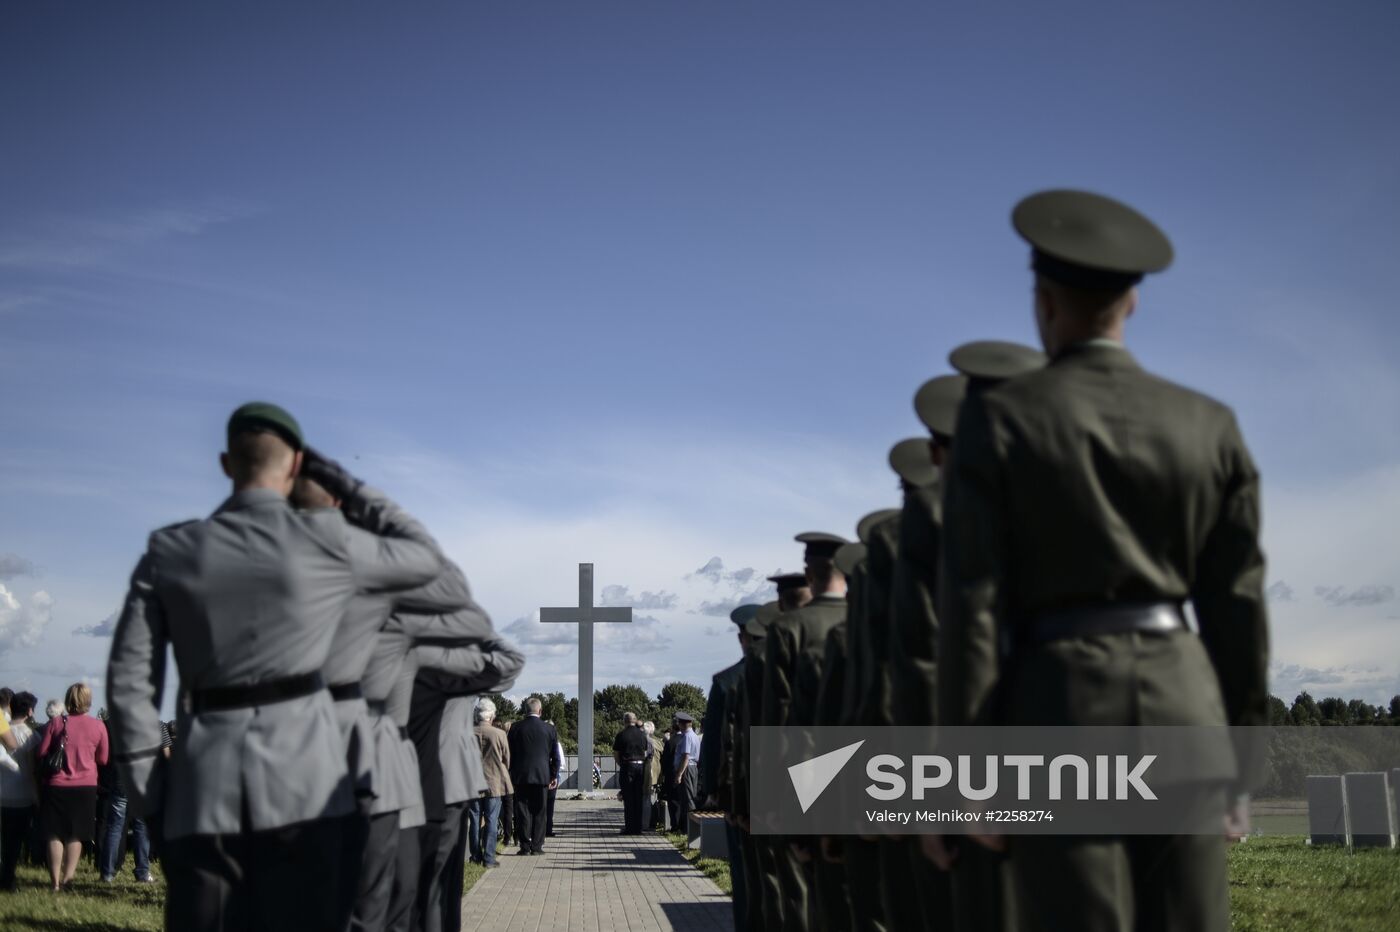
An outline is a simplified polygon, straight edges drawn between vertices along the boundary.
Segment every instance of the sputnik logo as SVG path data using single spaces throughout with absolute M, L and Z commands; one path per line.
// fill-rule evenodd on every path
M 803 813 L 807 812 L 865 742 L 863 740 L 789 767 L 788 771 Z

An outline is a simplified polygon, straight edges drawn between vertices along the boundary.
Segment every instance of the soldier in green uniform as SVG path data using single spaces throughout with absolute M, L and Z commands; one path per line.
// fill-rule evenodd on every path
M 800 609 L 782 614 L 770 624 L 765 647 L 762 706 L 759 722 L 767 726 L 812 726 L 828 632 L 846 616 L 845 579 L 836 568 L 832 557 L 845 540 L 837 535 L 821 532 L 804 532 L 794 538 L 805 546 L 804 561 L 813 599 Z M 780 851 L 780 865 L 786 860 L 786 870 L 780 875 L 784 883 L 784 929 L 806 930 L 811 927 L 808 906 L 812 853 L 807 843 L 795 841 Z
M 915 856 L 916 888 L 925 893 L 922 904 L 927 922 L 935 915 L 946 921 L 949 911 L 957 929 L 999 931 L 1016 929 L 1010 874 L 1003 855 L 960 839 L 950 841 L 958 853 L 949 878 L 932 876 L 921 845 Z M 1046 355 L 1030 347 L 1002 341 L 979 341 L 954 348 L 948 361 L 960 374 L 932 379 L 915 396 L 915 410 L 930 433 L 929 451 L 934 464 L 942 466 L 953 451 L 957 414 L 966 395 L 980 393 L 1010 378 L 1044 367 Z M 912 551 L 922 575 L 919 586 L 924 592 L 912 602 L 911 618 L 921 619 L 918 629 L 926 640 L 919 667 L 905 665 L 907 696 L 936 719 L 938 664 L 935 652 L 939 626 L 932 606 L 938 590 L 941 510 L 934 500 L 912 533 L 926 536 Z
M 939 716 L 944 724 L 1121 725 L 1247 725 L 1267 723 L 1267 626 L 1260 545 L 1258 475 L 1229 408 L 1144 371 L 1122 344 L 1126 321 L 1137 305 L 1137 282 L 1171 263 L 1172 246 L 1153 223 L 1122 203 L 1084 192 L 1050 191 L 1021 201 L 1012 216 L 1016 229 L 1032 246 L 1036 319 L 1050 365 L 967 397 L 961 409 L 946 493 L 940 640 Z M 1212 795 L 1222 814 L 1222 836 L 1017 836 L 1011 846 L 1020 920 L 1025 928 L 1225 930 L 1229 924 L 1224 837 L 1224 788 Z M 1193 603 L 1200 633 L 1190 630 L 1181 611 L 1186 598 Z
M 859 542 L 843 544 L 832 557 L 836 566 L 847 581 L 847 617 L 835 625 L 827 633 L 813 725 L 838 726 L 850 724 L 856 676 L 848 651 L 854 628 L 859 626 L 860 588 L 866 546 Z M 817 849 L 812 851 L 812 871 L 814 882 L 809 889 L 809 915 L 812 927 L 838 932 L 864 927 L 856 922 L 847 875 L 844 837 L 823 836 Z
M 752 835 L 752 815 L 749 792 L 750 728 L 756 719 L 762 693 L 764 648 L 768 624 L 780 614 L 780 603 L 776 601 L 763 604 L 745 626 L 748 642 L 746 649 L 743 685 L 739 691 L 735 719 L 735 751 L 731 762 L 732 820 L 743 834 L 748 905 L 747 925 L 751 928 L 782 928 L 783 902 L 776 852 L 778 839 L 772 835 Z
M 738 692 L 743 682 L 744 658 L 741 654 L 741 660 L 714 675 L 703 722 L 700 763 L 700 795 L 706 810 L 732 811 L 731 761 L 733 756 L 734 724 Z M 728 819 L 725 826 L 732 884 L 732 903 L 736 931 L 747 928 L 747 885 L 740 829 Z M 731 621 L 736 625 L 741 652 L 747 655 L 749 644 L 744 627 L 758 611 L 759 605 L 748 604 L 736 607 L 730 614 Z

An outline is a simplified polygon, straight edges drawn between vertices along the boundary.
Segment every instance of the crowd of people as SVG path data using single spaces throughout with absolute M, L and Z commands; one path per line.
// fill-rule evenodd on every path
M 26 859 L 48 867 L 53 891 L 71 884 L 84 850 L 94 853 L 101 881 L 114 882 L 128 852 L 133 856 L 136 882 L 155 883 L 150 867 L 153 836 L 144 819 L 129 810 L 120 776 L 112 761 L 107 721 L 92 715 L 93 693 L 88 685 L 76 682 L 67 689 L 64 701 L 49 700 L 42 725 L 34 719 L 37 700 L 33 693 L 0 687 L 0 710 L 10 739 L 0 746 L 0 890 L 16 890 L 16 869 Z M 173 746 L 174 722 L 162 723 L 162 754 L 168 756 Z
M 1145 372 L 1125 346 L 1126 323 L 1136 310 L 1140 279 L 1169 265 L 1173 248 L 1158 226 L 1125 204 L 1087 192 L 1059 190 L 1032 195 L 1015 207 L 1012 225 L 1031 247 L 1034 317 L 1044 351 L 1002 342 L 967 343 L 950 353 L 951 372 L 923 383 L 912 401 L 926 434 L 899 442 L 888 453 L 904 501 L 857 521 L 855 540 L 824 531 L 799 534 L 805 572 L 774 577 L 777 600 L 734 610 L 742 659 L 714 676 L 707 710 L 700 792 L 707 806 L 726 812 L 736 929 L 807 930 L 1223 930 L 1229 926 L 1225 849 L 1247 826 L 1247 803 L 1235 782 L 1202 780 L 1189 786 L 1203 812 L 1220 813 L 1219 834 L 1105 837 L 1030 835 L 785 836 L 752 802 L 752 726 L 1267 725 L 1267 622 L 1259 532 L 1259 478 L 1232 414 L 1224 405 Z

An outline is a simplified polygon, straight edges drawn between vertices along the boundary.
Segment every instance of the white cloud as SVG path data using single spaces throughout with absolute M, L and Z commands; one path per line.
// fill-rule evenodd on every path
M 678 601 L 678 595 L 663 590 L 658 592 L 644 591 L 635 597 L 630 594 L 629 587 L 617 585 L 604 586 L 601 592 L 599 604 L 604 607 L 628 607 L 650 611 L 673 609 Z
M 86 636 L 98 638 L 107 638 L 113 636 L 116 623 L 119 617 L 120 612 L 114 612 L 94 625 L 82 626 L 73 630 L 72 636 Z
M 34 564 L 29 560 L 16 554 L 8 553 L 0 553 L 0 580 L 9 580 L 23 576 L 36 576 L 40 574 Z
M 20 648 L 30 648 L 38 645 L 51 619 L 52 597 L 45 591 L 34 592 L 26 605 L 4 586 L 0 584 L 0 653 Z

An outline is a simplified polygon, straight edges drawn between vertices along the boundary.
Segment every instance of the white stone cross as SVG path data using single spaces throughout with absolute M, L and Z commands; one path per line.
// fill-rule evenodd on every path
M 539 620 L 543 623 L 577 623 L 579 627 L 579 657 L 578 661 L 579 697 L 577 730 L 579 745 L 578 788 L 581 793 L 592 790 L 592 767 L 594 751 L 593 730 L 593 623 L 632 622 L 632 608 L 595 608 L 593 602 L 593 563 L 580 563 L 579 568 L 579 603 L 577 607 L 541 607 Z

